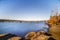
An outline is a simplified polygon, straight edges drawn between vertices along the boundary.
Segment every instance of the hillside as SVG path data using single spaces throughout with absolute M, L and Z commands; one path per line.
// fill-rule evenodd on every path
M 47 23 L 49 26 L 49 33 L 53 35 L 52 36 L 57 40 L 60 40 L 60 15 L 53 15 L 55 16 L 51 16 L 49 20 L 48 19 Z

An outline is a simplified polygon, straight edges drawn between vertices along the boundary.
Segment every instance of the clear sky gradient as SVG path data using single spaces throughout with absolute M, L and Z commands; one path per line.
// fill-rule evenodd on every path
M 57 7 L 60 12 L 60 0 L 0 0 L 0 19 L 9 19 L 22 20 L 45 20 L 49 19 L 50 15 L 51 15 L 51 11 Z

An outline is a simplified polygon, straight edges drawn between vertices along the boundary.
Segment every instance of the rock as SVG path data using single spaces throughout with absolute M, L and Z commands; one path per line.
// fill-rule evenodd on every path
M 0 37 L 6 35 L 8 34 L 0 34 Z
M 30 32 L 26 34 L 25 37 L 26 40 L 33 40 L 36 36 L 36 32 Z
M 60 40 L 60 26 L 58 27 L 59 26 L 54 26 L 49 28 L 49 33 L 53 35 L 51 36 L 57 40 Z
M 10 34 L 1 34 L 0 39 L 1 40 L 20 40 L 22 38 L 17 36 L 18 35 L 12 34 L 8 33 Z
M 48 40 L 49 36 L 43 35 L 41 35 L 37 37 L 37 40 Z
M 20 37 L 11 37 L 13 38 L 9 38 L 8 40 L 21 40 Z
M 49 39 L 50 40 L 51 34 L 46 33 L 44 30 L 40 30 L 42 31 L 34 32 L 28 32 L 30 33 L 26 34 L 25 39 L 28 40 L 48 40 Z
M 38 36 L 45 33 L 45 31 L 43 30 L 41 30 L 37 32 L 37 36 Z
M 49 40 L 47 39 L 51 36 L 46 35 L 49 33 L 47 33 L 43 30 L 42 30 L 38 32 L 37 33 L 37 40 Z

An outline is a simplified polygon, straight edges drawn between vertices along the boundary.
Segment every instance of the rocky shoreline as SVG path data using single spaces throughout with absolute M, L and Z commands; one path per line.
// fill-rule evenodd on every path
M 37 32 L 31 32 L 27 33 L 24 37 L 20 37 L 14 34 L 9 34 L 11 33 L 7 34 L 0 34 L 0 40 L 55 40 L 52 36 L 52 35 L 48 33 L 43 30 L 41 30 Z
M 50 18 L 47 22 L 48 26 L 49 24 L 49 29 L 48 29 L 50 34 L 52 34 L 52 37 L 56 39 L 56 40 L 60 40 L 60 13 L 58 16 L 58 13 L 54 13 L 57 15 L 51 16 L 50 17 Z

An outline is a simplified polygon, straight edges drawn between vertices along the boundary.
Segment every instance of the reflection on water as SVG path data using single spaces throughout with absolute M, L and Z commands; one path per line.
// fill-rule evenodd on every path
M 34 31 L 43 30 L 47 31 L 48 27 L 48 25 L 47 25 L 43 22 L 20 22 L 22 23 L 18 22 L 0 22 L 0 33 L 11 33 L 21 36 L 23 36 L 28 32 Z

